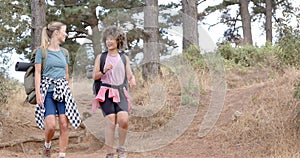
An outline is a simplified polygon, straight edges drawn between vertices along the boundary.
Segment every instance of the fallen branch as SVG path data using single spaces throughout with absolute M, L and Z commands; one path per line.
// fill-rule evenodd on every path
M 24 125 L 28 126 L 28 124 L 32 123 L 29 121 L 22 123 L 21 126 L 25 126 Z
M 25 152 L 26 154 L 23 143 L 20 143 L 20 145 L 24 154 Z M 27 156 L 26 155 L 26 157 L 27 157 Z
M 16 145 L 25 143 L 30 142 L 43 142 L 45 140 L 44 136 L 40 136 L 40 135 L 38 136 L 34 136 L 26 138 L 14 140 L 9 142 L 1 143 L 0 144 L 0 148 L 11 147 L 15 146 Z M 69 138 L 77 138 L 85 135 L 85 131 L 81 131 L 79 132 L 75 132 L 69 133 Z M 54 140 L 55 140 L 59 138 L 59 134 L 55 134 L 53 138 L 51 139 Z

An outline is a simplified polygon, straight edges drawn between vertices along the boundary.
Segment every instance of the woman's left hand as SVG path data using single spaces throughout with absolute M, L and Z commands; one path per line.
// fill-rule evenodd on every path
M 130 88 L 131 87 L 136 86 L 136 84 L 135 77 L 133 75 L 129 81 Z

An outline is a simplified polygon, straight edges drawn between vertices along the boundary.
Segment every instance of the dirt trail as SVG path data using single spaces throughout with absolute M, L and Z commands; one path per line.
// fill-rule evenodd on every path
M 130 146 L 140 150 L 136 153 L 131 147 L 127 157 L 131 158 L 139 158 L 143 157 L 158 158 L 187 158 L 185 157 L 197 158 L 201 157 L 216 158 L 249 157 L 247 149 L 241 147 L 238 140 L 229 140 L 228 134 L 236 134 L 228 132 L 233 125 L 239 118 L 242 115 L 250 110 L 246 105 L 254 99 L 253 97 L 259 95 L 262 90 L 275 88 L 274 83 L 280 81 L 277 85 L 282 84 L 291 85 L 291 81 L 287 82 L 291 75 L 287 74 L 281 78 L 279 76 L 277 81 L 271 80 L 267 77 L 261 79 L 261 82 L 256 81 L 248 86 L 241 86 L 249 82 L 250 79 L 241 77 L 235 81 L 228 79 L 227 81 L 237 85 L 231 89 L 227 89 L 223 109 L 216 123 L 208 134 L 202 138 L 198 136 L 200 126 L 209 107 L 212 97 L 212 90 L 205 88 L 205 93 L 201 93 L 200 100 L 200 106 L 178 108 L 174 113 L 182 109 L 183 116 L 190 117 L 189 114 L 195 113 L 195 117 L 188 119 L 192 122 L 185 122 L 179 119 L 174 119 L 174 124 L 168 127 L 170 133 L 165 133 L 159 137 L 155 132 L 146 132 L 143 136 L 143 131 L 137 134 L 131 131 L 128 135 L 130 139 Z M 18 103 L 21 105 L 14 105 L 20 108 L 8 108 L 2 112 L 0 111 L 0 158 L 20 157 L 37 158 L 41 157 L 41 148 L 43 140 L 43 131 L 37 128 L 34 119 L 34 106 L 27 104 Z M 67 156 L 71 158 L 84 158 L 105 157 L 105 151 L 103 142 L 104 117 L 99 109 L 95 114 L 91 113 L 91 101 L 93 98 L 90 88 L 92 84 L 86 85 L 80 83 L 77 85 L 73 85 L 76 89 L 75 99 L 79 107 L 80 112 L 82 113 L 83 123 L 79 129 L 75 130 L 70 127 L 70 139 L 67 152 Z M 171 105 L 177 106 L 176 103 L 180 102 L 180 91 L 176 93 L 171 93 L 171 96 L 166 96 Z M 57 157 L 58 147 L 57 136 L 53 141 L 53 157 Z M 148 144 L 156 145 L 157 148 L 151 150 L 146 148 Z M 137 119 L 130 119 L 130 124 L 135 124 Z M 146 126 L 151 126 L 151 121 L 143 126 L 139 127 L 141 129 Z M 188 128 L 179 130 L 179 127 L 185 127 L 187 123 Z M 168 136 L 176 136 L 174 141 Z M 158 115 L 157 119 L 164 116 Z M 168 126 L 166 123 L 161 126 Z M 166 143 L 165 140 L 172 140 Z M 140 92 L 144 96 L 144 92 Z M 176 125 L 184 125 L 178 127 Z M 142 140 L 143 144 L 138 140 Z M 176 134 L 179 134 L 177 138 Z
M 187 130 L 178 138 L 169 144 L 161 148 L 152 151 L 142 152 L 129 152 L 128 157 L 136 158 L 145 157 L 194 157 L 235 157 L 236 147 L 228 148 L 228 146 L 223 146 L 222 140 L 218 136 L 222 134 L 222 130 L 231 123 L 236 111 L 243 111 L 243 107 L 244 103 L 251 99 L 251 96 L 262 88 L 263 88 L 265 84 L 259 84 L 251 86 L 237 89 L 231 89 L 227 91 L 224 108 L 218 121 L 209 134 L 202 138 L 198 138 L 199 127 L 207 110 L 210 99 L 210 95 L 205 95 L 201 96 L 201 102 L 204 106 L 199 107 L 196 115 L 193 121 Z M 85 120 L 84 124 L 89 124 L 87 128 L 81 128 L 78 130 L 71 130 L 71 133 L 76 133 L 85 132 L 81 136 L 72 138 L 70 139 L 70 143 L 67 155 L 72 158 L 79 158 L 105 157 L 105 152 L 103 146 L 103 138 L 98 133 L 94 133 L 96 130 L 90 128 L 98 128 L 102 126 L 101 121 L 103 118 L 99 110 L 95 115 L 90 113 L 91 108 L 90 103 L 92 96 L 85 96 L 87 95 L 78 98 L 78 104 L 85 105 L 80 110 L 85 112 L 83 116 Z M 27 120 L 28 124 L 20 126 L 18 130 L 12 130 L 16 128 L 13 118 L 12 120 L 6 119 L 2 129 L 9 133 L 4 132 L 4 136 L 12 135 L 17 139 L 27 138 L 38 135 L 43 135 L 43 132 L 35 127 L 34 121 L 32 117 L 21 113 L 23 119 Z M 1 148 L 0 153 L 1 157 L 28 157 L 32 158 L 41 156 L 39 151 L 35 150 L 40 148 L 41 142 L 38 141 L 34 142 L 22 143 L 12 147 Z M 33 113 L 34 108 L 29 105 L 25 105 L 26 112 Z M 4 140 L 0 144 L 9 141 L 6 139 Z M 97 123 L 92 127 L 91 123 Z M 54 144 L 57 146 L 57 139 Z M 53 150 L 57 152 L 57 148 Z M 56 157 L 54 153 L 52 157 Z M 94 121 L 95 119 L 101 122 Z M 2 117 L 3 119 L 8 117 Z

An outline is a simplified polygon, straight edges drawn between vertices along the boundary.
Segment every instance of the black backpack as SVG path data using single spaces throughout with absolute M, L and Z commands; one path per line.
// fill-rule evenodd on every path
M 97 80 L 94 80 L 93 87 L 93 94 L 96 95 L 97 95 L 100 88 L 102 84 L 102 83 L 101 79 Z M 103 52 L 100 57 L 100 71 L 103 72 L 106 59 L 108 52 L 106 51 L 107 52 Z M 125 68 L 125 72 L 126 72 L 126 56 L 125 56 L 123 51 L 121 52 L 119 52 L 119 54 L 121 58 Z M 127 84 L 127 77 L 125 73 L 125 75 L 124 84 Z

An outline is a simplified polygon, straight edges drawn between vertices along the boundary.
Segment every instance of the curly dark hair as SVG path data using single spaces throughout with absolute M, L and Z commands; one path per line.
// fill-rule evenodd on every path
M 118 43 L 117 48 L 123 50 L 125 50 L 127 41 L 126 39 L 126 35 L 122 29 L 118 27 L 114 26 L 110 26 L 108 27 L 103 31 L 102 36 L 102 40 L 106 48 L 106 40 L 107 36 L 111 35 L 112 36 L 116 39 Z

